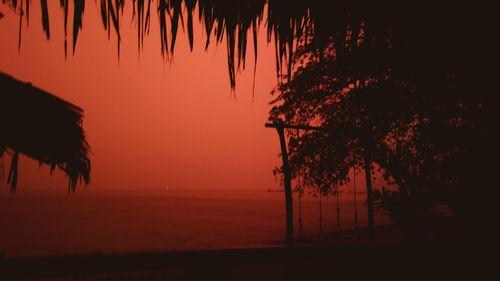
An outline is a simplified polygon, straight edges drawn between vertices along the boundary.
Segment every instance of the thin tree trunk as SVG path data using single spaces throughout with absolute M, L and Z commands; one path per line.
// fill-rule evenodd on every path
M 337 232 L 340 232 L 341 230 L 340 213 L 339 197 L 339 193 L 338 186 L 336 188 L 336 204 L 337 226 Z
M 371 174 L 371 163 L 369 155 L 367 151 L 365 150 L 364 156 L 365 168 L 366 184 L 367 200 L 368 214 L 369 234 L 369 238 L 371 243 L 375 242 L 374 220 L 373 199 L 372 183 Z
M 283 164 L 284 181 L 284 185 L 286 208 L 286 238 L 287 244 L 291 244 L 293 241 L 293 202 L 291 186 L 291 175 L 288 161 L 288 157 L 284 132 L 284 128 L 282 126 L 278 126 L 276 129 L 280 138 L 281 151 Z
M 299 190 L 299 229 L 301 234 L 302 232 L 302 222 L 301 207 L 301 199 L 302 195 L 301 194 L 301 190 Z
M 322 191 L 320 187 L 319 196 L 319 231 L 322 232 Z

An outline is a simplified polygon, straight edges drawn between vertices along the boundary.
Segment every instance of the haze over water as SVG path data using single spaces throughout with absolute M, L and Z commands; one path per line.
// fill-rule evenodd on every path
M 203 189 L 181 190 L 164 189 L 140 191 L 122 190 L 101 190 L 83 189 L 69 195 L 62 191 L 20 193 L 14 196 L 4 193 L 0 194 L 0 212 L 2 216 L 0 223 L 0 252 L 6 251 L 6 256 L 35 256 L 101 253 L 126 253 L 251 247 L 268 246 L 283 243 L 285 238 L 285 219 L 284 196 L 283 192 L 268 192 L 264 189 L 246 190 L 207 190 Z M 307 194 L 302 200 L 303 237 L 319 234 L 319 201 Z M 331 197 L 322 199 L 323 232 L 336 232 L 336 201 Z M 353 193 L 341 194 L 341 221 L 344 231 L 353 229 L 354 214 Z M 360 227 L 367 227 L 367 214 L 364 202 L 366 195 L 362 193 L 357 195 Z M 296 237 L 300 236 L 298 226 L 298 198 L 294 197 L 294 214 Z M 390 224 L 389 218 L 377 212 L 376 225 Z

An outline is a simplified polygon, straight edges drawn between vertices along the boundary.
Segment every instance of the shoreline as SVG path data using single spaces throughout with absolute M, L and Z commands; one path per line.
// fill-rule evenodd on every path
M 377 241 L 374 245 L 367 242 L 367 229 L 361 229 L 359 238 L 333 237 L 334 233 L 328 233 L 315 237 L 308 237 L 288 246 L 282 243 L 263 247 L 228 249 L 161 252 L 118 254 L 99 254 L 34 257 L 0 258 L 0 280 L 191 280 L 206 279 L 208 276 L 224 280 L 311 280 L 311 276 L 317 278 L 327 275 L 334 271 L 338 274 L 368 270 L 375 270 L 389 266 L 398 269 L 404 269 L 416 263 L 423 268 L 446 271 L 457 270 L 456 265 L 472 261 L 476 255 L 467 255 L 475 249 L 457 239 L 423 239 L 419 241 L 412 241 L 400 236 L 398 240 L 393 239 L 397 229 L 393 226 L 376 227 Z

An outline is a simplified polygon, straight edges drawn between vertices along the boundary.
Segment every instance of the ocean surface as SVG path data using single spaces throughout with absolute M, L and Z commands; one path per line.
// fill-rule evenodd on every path
M 109 254 L 231 248 L 268 246 L 283 243 L 285 236 L 285 205 L 283 192 L 269 192 L 265 189 L 249 190 L 170 190 L 165 189 L 128 191 L 124 190 L 103 190 L 88 188 L 69 194 L 61 190 L 55 191 L 19 192 L 12 195 L 3 190 L 0 196 L 0 252 L 10 257 L 21 256 L 36 256 L 102 253 Z M 306 194 L 301 201 L 301 209 L 303 224 L 302 234 L 299 233 L 299 198 L 294 194 L 294 218 L 295 238 L 319 235 L 319 216 L 320 208 L 318 199 Z M 354 194 L 346 192 L 340 195 L 339 201 L 341 226 L 343 230 L 351 230 L 354 226 Z M 322 233 L 337 231 L 336 197 L 323 197 L 321 210 L 323 219 Z M 357 193 L 358 227 L 367 227 L 366 193 Z M 377 210 L 375 216 L 375 225 L 385 225 L 391 223 L 390 219 Z

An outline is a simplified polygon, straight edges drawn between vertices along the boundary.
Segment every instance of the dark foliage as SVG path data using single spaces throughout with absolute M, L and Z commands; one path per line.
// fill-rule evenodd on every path
M 294 131 L 290 131 L 289 150 L 293 177 L 301 179 L 303 185 L 326 191 L 333 190 L 347 181 L 349 168 L 363 166 L 366 153 L 372 163 L 376 163 L 386 180 L 398 186 L 397 192 L 379 193 L 380 206 L 386 208 L 399 222 L 413 214 L 424 214 L 436 202 L 446 203 L 458 214 L 474 214 L 483 209 L 470 198 L 476 197 L 479 190 L 492 186 L 492 168 L 488 160 L 488 152 L 496 149 L 492 141 L 492 119 L 489 103 L 491 92 L 483 80 L 492 75 L 487 67 L 488 44 L 465 44 L 462 39 L 473 34 L 479 38 L 487 38 L 489 17 L 473 6 L 437 6 L 432 9 L 416 7 L 406 11 L 403 7 L 386 7 L 380 11 L 378 6 L 354 9 L 339 21 L 337 27 L 331 27 L 336 22 L 333 18 L 330 25 L 321 25 L 316 21 L 306 27 L 304 34 L 299 39 L 293 60 L 295 67 L 276 89 L 275 106 L 270 113 L 270 120 L 283 119 L 287 124 L 320 125 L 324 130 L 305 132 L 298 137 Z M 421 217 L 412 215 L 415 220 Z

